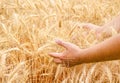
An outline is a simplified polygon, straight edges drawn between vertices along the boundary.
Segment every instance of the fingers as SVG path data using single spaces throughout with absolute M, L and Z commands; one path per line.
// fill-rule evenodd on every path
M 83 27 L 84 29 L 89 30 L 92 28 L 88 25 L 90 24 L 84 24 Z
M 100 27 L 94 24 L 88 23 L 87 23 L 83 25 L 83 28 L 89 30 L 93 29 L 97 29 L 100 28 Z
M 58 58 L 54 58 L 54 62 L 58 64 L 62 64 L 62 60 Z
M 57 64 L 61 64 L 62 67 L 70 67 L 73 66 L 69 64 L 69 61 L 65 61 L 58 58 L 54 58 L 54 62 Z
M 85 29 L 91 31 L 89 30 L 94 30 L 96 34 L 98 40 L 100 37 L 100 33 L 101 33 L 103 29 L 99 26 L 95 25 L 96 24 L 86 23 L 88 24 L 84 24 L 83 27 Z
M 74 46 L 75 45 L 69 42 L 67 42 L 57 39 L 54 41 L 59 45 L 67 49 L 72 49 L 70 48 Z
M 54 62 L 58 64 L 62 64 L 62 60 L 61 59 L 62 53 L 50 53 L 48 54 L 54 58 Z
M 70 64 L 70 61 L 65 59 L 61 59 L 60 56 L 62 56 L 58 54 L 60 53 L 50 53 L 50 57 L 51 56 L 55 58 L 53 59 L 56 64 L 61 64 L 62 67 L 71 67 L 75 65 Z
M 62 57 L 62 53 L 49 53 L 50 56 L 56 58 L 61 58 Z
M 61 41 L 63 40 L 56 39 L 55 42 L 59 45 L 67 49 L 68 47 L 68 46 L 67 42 Z
M 96 26 L 90 23 L 87 23 L 83 25 L 83 28 L 89 30 L 93 29 L 93 28 Z

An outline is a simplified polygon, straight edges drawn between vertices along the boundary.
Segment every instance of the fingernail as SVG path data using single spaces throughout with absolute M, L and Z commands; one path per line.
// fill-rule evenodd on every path
M 55 39 L 56 44 L 57 43 L 60 43 L 62 41 L 58 39 Z

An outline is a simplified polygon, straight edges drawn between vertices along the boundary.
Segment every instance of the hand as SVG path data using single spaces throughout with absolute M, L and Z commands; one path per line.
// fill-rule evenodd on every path
M 71 43 L 62 41 L 60 40 L 56 40 L 56 43 L 61 46 L 67 49 L 63 52 L 59 53 L 49 53 L 50 56 L 54 57 L 54 62 L 59 64 L 63 64 L 65 66 L 69 67 L 80 64 L 81 60 L 80 62 L 80 57 L 82 53 L 82 49 L 81 49 L 77 46 Z
M 110 26 L 105 26 L 107 25 L 100 26 L 89 23 L 85 23 L 87 24 L 83 24 L 83 28 L 89 30 L 94 30 L 96 34 L 97 39 L 100 39 L 101 37 L 106 38 L 110 37 L 111 35 L 112 37 L 112 28 L 111 30 Z
M 91 31 L 89 30 L 94 30 L 96 34 L 97 39 L 99 39 L 101 34 L 103 33 L 104 29 L 102 26 L 94 25 L 96 24 L 87 23 L 85 24 L 83 24 L 83 28 L 88 30 Z
M 100 26 L 94 24 L 88 23 L 84 24 L 83 23 L 83 28 L 90 30 L 95 30 L 96 34 L 98 34 L 102 32 L 103 30 L 104 29 Z

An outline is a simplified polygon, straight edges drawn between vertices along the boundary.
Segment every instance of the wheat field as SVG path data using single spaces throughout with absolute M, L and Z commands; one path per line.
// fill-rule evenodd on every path
M 120 0 L 0 0 L 0 83 L 120 83 L 120 60 L 114 61 L 100 62 L 96 63 L 82 64 L 69 68 L 63 67 L 53 62 L 53 58 L 48 55 L 48 53 L 53 52 L 60 52 L 65 49 L 55 44 L 54 39 L 58 38 L 66 41 L 71 42 L 77 45 L 82 49 L 86 48 L 101 42 L 106 39 L 102 34 L 100 39 L 96 38 L 95 31 L 88 31 L 83 28 L 81 24 L 88 23 L 93 23 L 100 26 L 106 23 L 111 20 L 114 16 L 118 15 L 120 10 Z M 112 36 L 118 33 L 112 28 Z

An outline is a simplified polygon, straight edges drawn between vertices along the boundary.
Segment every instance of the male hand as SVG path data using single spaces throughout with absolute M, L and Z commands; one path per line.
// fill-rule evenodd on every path
M 100 39 L 102 37 L 107 38 L 111 36 L 112 36 L 112 29 L 110 28 L 111 27 L 106 25 L 100 26 L 94 24 L 88 23 L 84 24 L 83 23 L 83 28 L 89 30 L 94 30 L 96 34 L 97 39 Z
M 65 42 L 61 40 L 56 40 L 56 43 L 61 46 L 65 48 L 66 48 L 66 50 L 60 53 L 55 53 L 57 52 L 53 53 L 50 53 L 48 54 L 54 58 L 54 62 L 60 64 L 62 64 L 64 66 L 69 67 L 80 64 L 81 63 L 80 58 L 83 51 L 82 49 L 81 49 L 77 46 L 69 42 Z
M 94 29 L 98 34 L 100 32 L 102 27 L 91 23 L 85 23 L 84 25 L 83 23 L 83 28 L 90 29 Z
M 83 28 L 88 30 L 91 31 L 89 30 L 94 30 L 96 34 L 97 39 L 99 39 L 101 34 L 103 33 L 104 29 L 102 26 L 94 25 L 96 24 L 87 23 L 85 24 L 83 24 Z

